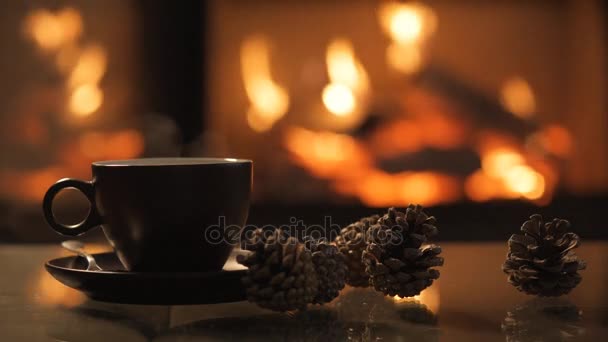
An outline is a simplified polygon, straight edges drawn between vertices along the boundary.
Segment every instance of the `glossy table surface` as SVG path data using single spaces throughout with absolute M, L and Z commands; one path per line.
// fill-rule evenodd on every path
M 124 305 L 91 301 L 80 293 L 58 283 L 44 270 L 43 265 L 47 260 L 68 254 L 57 246 L 43 245 L 0 245 L 0 263 L 4 272 L 0 276 L 0 341 L 186 341 L 190 340 L 299 341 L 318 341 L 339 340 L 362 341 L 552 341 L 568 340 L 605 341 L 608 334 L 608 242 L 585 241 L 577 252 L 589 265 L 582 273 L 583 281 L 569 296 L 558 299 L 538 300 L 520 293 L 508 284 L 500 268 L 506 253 L 506 243 L 443 243 L 445 264 L 441 269 L 441 279 L 414 300 L 403 300 L 382 296 L 370 289 L 346 288 L 336 300 L 322 307 L 315 306 L 304 312 L 281 314 L 262 309 L 248 302 L 187 306 L 162 306 Z M 93 246 L 95 251 L 107 249 L 102 246 Z

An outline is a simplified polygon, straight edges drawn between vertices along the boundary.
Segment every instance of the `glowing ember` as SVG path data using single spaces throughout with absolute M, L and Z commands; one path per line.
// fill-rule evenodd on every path
M 85 84 L 76 88 L 71 95 L 69 103 L 69 108 L 71 112 L 77 115 L 82 116 L 87 116 L 95 112 L 101 105 L 103 101 L 103 94 L 101 90 L 96 85 L 92 84 Z
M 247 120 L 251 128 L 257 131 L 265 131 L 271 128 L 277 120 L 284 116 L 289 107 L 289 96 L 286 90 L 273 81 L 270 73 L 269 48 L 268 43 L 264 38 L 258 37 L 251 37 L 244 41 L 241 47 L 241 65 L 243 81 L 251 106 L 247 114 Z
M 353 93 L 350 88 L 344 85 L 340 84 L 330 84 L 325 87 L 323 91 L 322 98 L 324 104 L 330 112 L 338 116 L 342 116 L 347 115 L 353 112 L 356 106 L 356 100 Z
M 501 88 L 500 97 L 501 103 L 508 111 L 521 118 L 529 118 L 534 115 L 536 108 L 536 103 L 533 91 L 527 81 L 519 77 L 515 77 L 506 81 Z

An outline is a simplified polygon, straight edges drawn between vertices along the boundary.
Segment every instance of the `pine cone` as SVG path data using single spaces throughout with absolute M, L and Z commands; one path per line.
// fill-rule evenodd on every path
M 312 260 L 314 264 L 318 281 L 318 289 L 317 294 L 313 300 L 314 304 L 321 304 L 329 302 L 338 296 L 340 291 L 344 288 L 346 276 L 348 273 L 348 268 L 346 264 L 346 257 L 340 252 L 336 246 L 330 244 L 323 240 L 316 240 L 309 238 L 305 238 L 305 246 L 312 254 Z
M 438 230 L 435 226 L 436 219 L 425 214 L 419 205 L 410 205 L 404 214 L 392 208 L 371 227 L 368 232 L 368 239 L 369 243 L 362 257 L 367 273 L 370 277 L 370 282 L 375 289 L 391 296 L 409 297 L 417 295 L 424 289 L 432 284 L 434 279 L 439 278 L 439 271 L 430 268 L 443 265 L 443 258 L 438 256 L 441 252 L 441 247 L 433 245 L 421 247 L 429 238 L 437 234 Z
M 579 259 L 573 249 L 578 247 L 580 243 L 579 237 L 575 234 L 567 231 L 570 227 L 570 222 L 557 218 L 543 225 L 542 217 L 536 214 L 531 216 L 529 220 L 522 225 L 521 230 L 525 235 L 513 234 L 508 241 L 509 251 L 506 260 L 502 267 L 504 272 L 509 276 L 507 280 L 520 291 L 530 294 L 542 296 L 557 296 L 566 294 L 580 283 L 581 277 L 578 271 L 586 267 L 585 262 Z
M 248 267 L 248 273 L 243 279 L 243 283 L 247 288 L 248 300 L 256 303 L 262 307 L 278 311 L 286 311 L 305 308 L 307 304 L 312 302 L 317 293 L 318 282 L 310 251 L 306 250 L 305 246 L 279 229 L 272 231 L 256 229 L 251 237 L 243 242 L 242 248 L 254 252 L 249 255 L 237 257 L 237 261 Z
M 369 277 L 365 271 L 365 265 L 362 263 L 361 256 L 367 245 L 366 236 L 369 227 L 377 222 L 379 217 L 378 215 L 375 215 L 361 219 L 357 222 L 353 223 L 342 229 L 335 242 L 338 247 L 340 252 L 345 255 L 348 268 L 346 283 L 355 287 L 365 287 L 369 286 Z

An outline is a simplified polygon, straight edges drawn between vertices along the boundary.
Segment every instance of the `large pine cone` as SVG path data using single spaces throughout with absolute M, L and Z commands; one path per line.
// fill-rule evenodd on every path
M 379 216 L 374 215 L 362 219 L 343 228 L 335 241 L 341 253 L 345 255 L 348 268 L 346 283 L 351 286 L 358 287 L 367 287 L 369 284 L 369 277 L 365 271 L 365 266 L 362 262 L 362 254 L 367 246 L 367 242 L 366 238 L 367 232 L 370 226 L 377 223 Z
M 391 296 L 409 297 L 417 295 L 424 289 L 432 284 L 434 279 L 439 278 L 439 271 L 430 268 L 443 265 L 443 258 L 438 256 L 441 252 L 441 247 L 433 245 L 422 247 L 423 243 L 438 233 L 435 218 L 427 216 L 419 205 L 410 205 L 404 214 L 392 208 L 371 227 L 368 232 L 368 239 L 369 243 L 362 257 L 366 267 L 366 271 L 370 278 L 370 282 L 375 289 Z
M 278 311 L 286 311 L 306 308 L 307 304 L 312 302 L 317 294 L 318 280 L 312 260 L 311 252 L 307 250 L 303 244 L 298 242 L 296 238 L 290 237 L 280 229 L 272 231 L 256 229 L 250 238 L 243 241 L 242 248 L 253 252 L 246 256 L 241 255 L 236 261 L 248 267 L 248 273 L 243 279 L 243 283 L 247 288 L 248 300 L 256 303 L 262 307 Z
M 336 246 L 330 244 L 323 240 L 316 240 L 309 238 L 305 238 L 305 246 L 312 254 L 312 258 L 317 275 L 318 283 L 318 289 L 317 294 L 313 300 L 314 304 L 321 304 L 329 302 L 336 298 L 345 285 L 345 281 L 348 270 L 345 256 L 340 252 Z
M 566 294 L 580 283 L 581 277 L 578 271 L 586 267 L 585 262 L 579 259 L 573 249 L 579 246 L 580 241 L 577 235 L 568 231 L 570 224 L 567 220 L 555 219 L 543 225 L 542 216 L 533 214 L 520 228 L 524 235 L 513 234 L 508 241 L 509 251 L 506 260 L 502 267 L 504 272 L 508 275 L 508 281 L 520 291 L 530 294 L 542 296 L 557 296 Z

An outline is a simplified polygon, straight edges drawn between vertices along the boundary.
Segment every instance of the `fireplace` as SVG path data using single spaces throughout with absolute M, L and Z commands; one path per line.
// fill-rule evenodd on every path
M 46 187 L 61 176 L 90 178 L 89 163 L 94 160 L 160 156 L 230 156 L 255 160 L 254 195 L 251 219 L 255 223 L 282 222 L 289 216 L 304 216 L 316 220 L 333 212 L 340 224 L 381 207 L 404 206 L 411 202 L 435 207 L 458 222 L 467 222 L 468 213 L 510 210 L 522 216 L 533 210 L 574 210 L 580 217 L 604 203 L 608 182 L 608 123 L 606 27 L 605 6 L 599 1 L 541 1 L 524 3 L 463 1 L 367 1 L 305 2 L 220 0 L 178 7 L 161 1 L 56 2 L 51 6 L 26 4 L 11 0 L 10 10 L 1 15 L 5 44 L 17 47 L 11 50 L 11 66 L 2 67 L 11 77 L 2 79 L 2 163 L 0 167 L 1 210 L 12 213 L 1 225 L 5 235 L 27 240 L 32 233 L 18 230 L 24 216 L 38 223 L 35 212 Z M 78 200 L 73 194 L 65 199 L 71 209 Z

